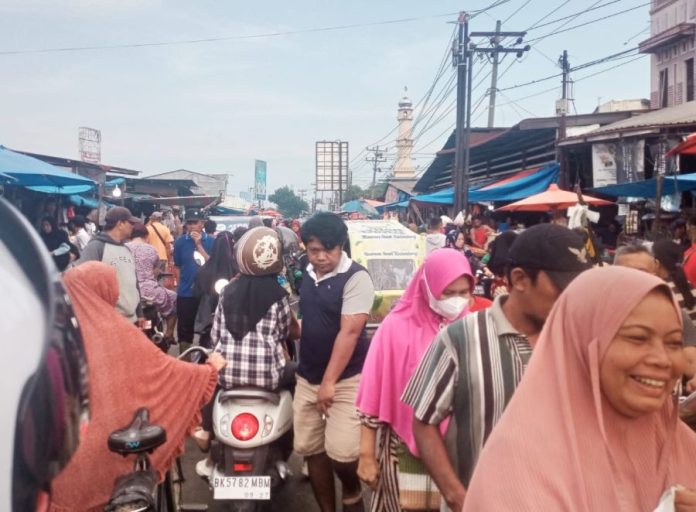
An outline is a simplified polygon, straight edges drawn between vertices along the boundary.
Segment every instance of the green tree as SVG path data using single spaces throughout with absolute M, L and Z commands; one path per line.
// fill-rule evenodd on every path
M 343 203 L 353 200 L 358 199 L 365 197 L 365 192 L 360 186 L 356 185 L 351 185 L 343 194 Z
M 275 192 L 269 196 L 269 200 L 276 204 L 280 212 L 286 217 L 293 218 L 297 218 L 304 212 L 309 212 L 309 204 L 300 197 L 295 194 L 294 191 L 287 186 L 285 186 L 275 190 Z

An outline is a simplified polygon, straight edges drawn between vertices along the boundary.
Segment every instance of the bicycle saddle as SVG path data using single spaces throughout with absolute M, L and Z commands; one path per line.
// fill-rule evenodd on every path
M 166 431 L 161 427 L 157 425 L 149 423 L 149 412 L 147 408 L 140 408 L 136 412 L 131 423 L 126 427 L 115 431 L 108 437 L 108 446 L 111 451 L 122 455 L 135 454 L 146 452 L 150 453 L 156 448 L 162 445 L 166 440 Z

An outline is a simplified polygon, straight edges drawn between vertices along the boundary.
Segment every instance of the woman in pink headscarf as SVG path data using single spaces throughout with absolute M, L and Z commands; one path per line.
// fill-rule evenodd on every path
M 468 490 L 463 511 L 562 511 L 585 512 L 600 511 L 653 512 L 664 492 L 674 485 L 696 488 L 696 436 L 678 417 L 673 388 L 686 367 L 679 309 L 665 283 L 654 276 L 630 268 L 612 267 L 586 271 L 573 281 L 557 301 L 541 334 L 525 376 L 483 450 Z M 696 492 L 684 489 L 677 492 L 675 511 L 696 511 Z
M 486 299 L 472 295 L 475 283 L 468 260 L 464 254 L 452 249 L 441 249 L 431 253 L 416 273 L 397 305 L 382 322 L 371 343 L 363 369 L 357 400 L 357 405 L 362 419 L 361 446 L 358 475 L 374 489 L 371 506 L 372 511 L 397 512 L 401 510 L 397 474 L 398 460 L 397 453 L 404 450 L 418 456 L 412 428 L 413 410 L 399 400 L 406 385 L 425 352 L 441 328 L 469 313 L 488 307 L 492 303 Z M 448 422 L 443 422 L 442 431 L 446 428 Z

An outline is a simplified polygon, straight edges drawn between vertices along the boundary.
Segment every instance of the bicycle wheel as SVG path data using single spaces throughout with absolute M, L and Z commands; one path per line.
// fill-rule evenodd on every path
M 182 497 L 183 479 L 180 460 L 177 457 L 176 461 L 165 475 L 164 480 L 158 485 L 158 512 L 180 512 L 182 509 L 183 498 Z

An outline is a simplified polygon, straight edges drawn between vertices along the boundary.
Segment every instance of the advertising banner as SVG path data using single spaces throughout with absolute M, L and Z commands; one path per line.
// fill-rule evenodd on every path
M 266 161 L 259 160 L 255 160 L 255 168 L 254 191 L 254 195 L 256 200 L 265 200 L 266 198 L 267 167 Z

